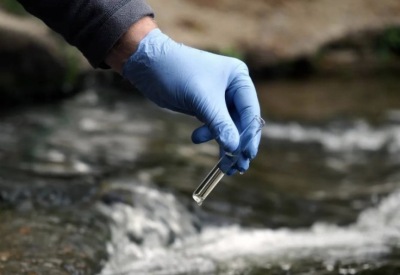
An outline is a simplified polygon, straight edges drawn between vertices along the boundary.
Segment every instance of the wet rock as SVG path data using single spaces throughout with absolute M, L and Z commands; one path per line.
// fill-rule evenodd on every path
M 0 233 L 2 237 L 0 244 L 0 274 L 96 274 L 100 269 L 103 261 L 106 257 L 106 253 L 104 241 L 109 235 L 108 227 L 100 215 L 96 215 L 94 209 L 88 208 L 84 209 L 52 212 L 38 211 L 21 212 L 9 211 L 0 211 Z
M 64 178 L 58 178 L 45 177 L 41 175 L 36 175 L 19 171 L 17 174 L 0 168 L 1 177 L 0 178 L 0 209 L 17 209 L 22 212 L 26 212 L 36 208 L 51 209 L 68 207 L 72 205 L 81 205 L 94 200 L 98 187 L 98 180 L 90 177 Z
M 56 98 L 64 97 L 73 91 L 79 80 L 79 76 L 82 71 L 89 68 L 80 54 L 71 47 L 67 47 L 65 43 L 38 20 L 31 17 L 17 17 L 0 10 L 0 88 L 1 92 L 0 99 L 1 105 L 8 106 L 12 104 L 35 100 L 44 101 L 50 101 Z
M 34 171 L 18 171 L 17 164 L 12 163 L 13 169 L 0 169 L 0 233 L 3 239 L 0 243 L 0 274 L 94 274 L 101 269 L 102 262 L 106 257 L 106 247 L 104 241 L 108 239 L 108 227 L 106 222 L 91 204 L 95 200 L 98 182 L 89 176 L 81 175 L 70 176 L 42 174 Z

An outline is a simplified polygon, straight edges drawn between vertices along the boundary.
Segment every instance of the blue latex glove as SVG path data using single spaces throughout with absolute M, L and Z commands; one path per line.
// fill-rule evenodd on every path
M 249 76 L 248 70 L 245 64 L 237 59 L 218 55 L 188 47 L 175 42 L 156 28 L 148 34 L 140 43 L 136 52 L 128 59 L 123 68 L 123 76 L 127 79 L 147 97 L 161 107 L 197 117 L 205 125 L 195 130 L 192 135 L 192 142 L 200 143 L 215 139 L 219 143 L 222 153 L 239 151 L 239 132 L 248 125 L 255 115 L 260 116 L 260 109 L 255 88 Z M 256 138 L 249 147 L 241 152 L 241 156 L 234 168 L 224 172 L 231 175 L 237 170 L 244 173 L 249 167 L 249 161 L 256 156 L 260 138 Z

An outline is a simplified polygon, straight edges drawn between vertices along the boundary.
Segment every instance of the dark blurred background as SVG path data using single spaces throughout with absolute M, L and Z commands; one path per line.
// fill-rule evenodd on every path
M 358 0 L 338 2 L 326 1 L 257 0 L 251 1 L 219 1 L 190 0 L 186 1 L 172 1 L 167 5 L 160 1 L 148 2 L 156 10 L 158 25 L 174 39 L 195 47 L 239 58 L 245 61 L 250 68 L 255 81 L 289 79 L 303 82 L 308 78 L 317 76 L 323 78 L 334 76 L 340 79 L 358 78 L 363 81 L 379 75 L 388 78 L 398 73 L 400 52 L 399 5 L 397 0 L 372 1 Z M 82 86 L 86 78 L 100 73 L 92 70 L 86 61 L 76 49 L 66 44 L 59 36 L 48 29 L 38 20 L 27 14 L 17 1 L 3 0 L 0 4 L 1 10 L 0 33 L 2 37 L 1 50 L 1 104 L 4 108 L 33 101 L 43 102 L 65 97 L 83 90 Z M 357 111 L 362 108 L 348 99 L 349 94 L 341 89 L 330 96 L 335 98 L 344 96 L 346 103 L 330 100 L 328 101 L 340 110 L 318 110 L 318 104 L 308 104 L 310 97 L 316 100 L 317 95 L 309 91 L 293 96 L 286 93 L 283 97 L 272 87 L 269 92 L 269 99 L 264 98 L 264 91 L 259 90 L 267 114 L 278 118 L 290 118 L 292 114 L 309 117 L 314 112 L 328 116 Z M 293 107 L 290 100 L 302 100 L 306 100 L 290 111 L 283 105 Z M 115 77 L 110 71 L 103 73 L 108 76 L 107 81 L 114 81 Z M 391 107 L 385 105 L 380 97 L 377 108 Z M 116 84 L 120 84 L 119 78 Z

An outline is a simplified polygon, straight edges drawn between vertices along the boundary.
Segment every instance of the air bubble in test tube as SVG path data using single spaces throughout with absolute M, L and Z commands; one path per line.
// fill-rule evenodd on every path
M 224 156 L 222 156 L 218 162 L 200 184 L 196 189 L 193 194 L 193 198 L 200 207 L 203 202 L 219 182 L 225 174 L 223 171 L 227 171 L 235 165 L 239 158 L 241 152 L 245 150 L 251 144 L 253 140 L 260 137 L 260 133 L 262 128 L 265 124 L 264 120 L 259 116 L 255 116 L 248 126 L 244 129 L 240 135 L 240 143 L 238 152 L 231 154 L 226 153 Z

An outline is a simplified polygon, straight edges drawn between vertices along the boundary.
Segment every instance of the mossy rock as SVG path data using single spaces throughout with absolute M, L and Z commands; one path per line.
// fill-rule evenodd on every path
M 88 66 L 83 60 L 82 56 L 64 42 L 56 35 L 48 30 L 42 23 L 35 19 L 30 17 L 24 18 L 18 18 L 9 14 L 0 11 L 0 39 L 2 42 L 0 45 L 0 105 L 11 106 L 17 104 L 35 101 L 51 101 L 55 99 L 64 97 L 76 91 L 79 82 L 79 76 Z

